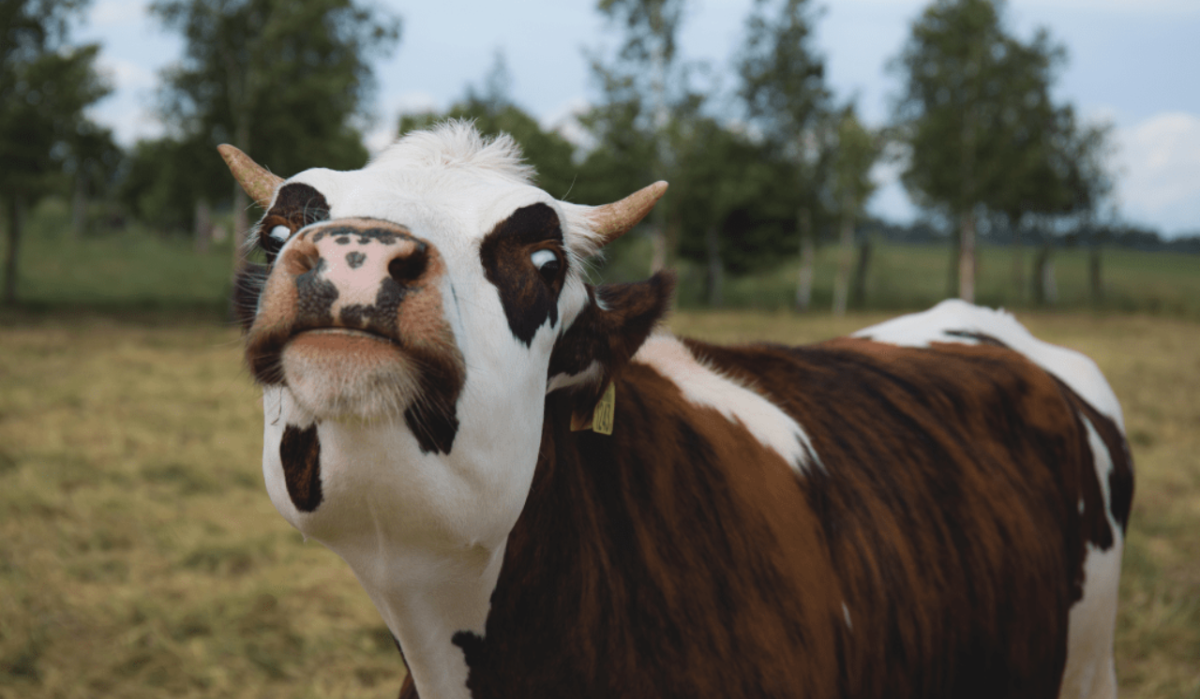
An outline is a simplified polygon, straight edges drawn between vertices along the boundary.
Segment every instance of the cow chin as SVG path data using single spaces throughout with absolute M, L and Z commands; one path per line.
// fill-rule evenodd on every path
M 414 361 L 396 346 L 382 338 L 365 333 L 336 329 L 302 332 L 287 343 L 280 356 L 284 380 L 300 406 L 319 419 L 333 419 L 353 417 L 368 420 L 401 415 L 414 400 L 420 388 L 420 382 Z

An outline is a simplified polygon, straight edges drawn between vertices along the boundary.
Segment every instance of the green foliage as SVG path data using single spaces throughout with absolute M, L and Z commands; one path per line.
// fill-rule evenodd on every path
M 836 209 L 846 216 L 854 217 L 860 215 L 865 204 L 875 189 L 875 184 L 870 177 L 871 169 L 882 154 L 883 141 L 880 135 L 861 125 L 852 106 L 846 106 L 838 116 L 836 125 L 837 143 L 833 159 L 832 198 Z
M 913 25 L 911 37 L 891 67 L 902 77 L 903 89 L 895 114 L 901 139 L 908 147 L 909 157 L 902 179 L 910 194 L 922 205 L 937 208 L 955 218 L 981 206 L 1006 214 L 1015 222 L 1025 213 L 1059 215 L 1094 209 L 1110 186 L 1099 160 L 1104 148 L 1104 129 L 1080 129 L 1071 108 L 1054 105 L 1049 92 L 1067 53 L 1042 28 L 1028 44 L 1011 35 L 1006 25 L 1003 0 L 935 0 Z
M 167 28 L 180 32 L 186 41 L 185 60 L 165 73 L 161 108 L 173 132 L 201 137 L 212 145 L 230 141 L 281 172 L 293 172 L 318 165 L 336 168 L 360 167 L 367 157 L 350 119 L 361 114 L 374 86 L 370 59 L 389 51 L 399 37 L 399 20 L 384 12 L 346 0 L 158 0 L 149 7 Z
M 756 0 L 754 10 L 747 20 L 745 44 L 736 64 L 741 81 L 739 92 L 751 121 L 760 127 L 767 138 L 787 150 L 798 162 L 811 157 L 812 144 L 804 142 L 829 106 L 830 92 L 824 81 L 824 62 L 813 47 L 813 28 L 816 13 L 808 0 Z
M 201 197 L 214 201 L 221 201 L 229 190 L 228 172 L 210 144 L 199 138 L 181 140 L 169 137 L 139 141 L 127 156 L 126 170 L 120 192 L 120 199 L 126 210 L 141 221 L 167 231 L 187 231 L 192 224 L 193 204 Z
M 67 43 L 67 27 L 84 5 L 80 0 L 0 0 L 0 164 L 0 196 L 8 217 L 6 223 L 8 242 L 5 268 L 4 301 L 10 304 L 16 301 L 21 232 L 25 210 L 40 197 L 65 183 L 63 172 L 69 160 L 81 161 L 103 147 L 101 133 L 85 116 L 85 109 L 108 93 L 109 88 L 99 77 L 94 66 L 99 46 L 70 47 Z
M 179 237 L 165 237 L 135 221 L 119 232 L 67 240 L 70 217 L 68 208 L 62 198 L 46 198 L 29 216 L 27 243 L 23 258 L 24 269 L 23 306 L 30 310 L 67 311 L 74 309 L 90 309 L 122 314 L 156 311 L 193 314 L 221 318 L 228 317 L 231 276 L 229 261 L 232 252 L 229 240 L 203 254 L 197 253 L 189 240 Z

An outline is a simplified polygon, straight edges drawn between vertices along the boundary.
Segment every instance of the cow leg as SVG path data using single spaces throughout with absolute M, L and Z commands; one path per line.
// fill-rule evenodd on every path
M 1063 699 L 1117 699 L 1117 686 L 1113 657 L 1113 643 L 1116 614 L 1121 556 L 1123 542 L 1119 536 L 1107 551 L 1089 545 L 1085 566 L 1084 596 L 1070 609 L 1067 661 L 1059 696 Z

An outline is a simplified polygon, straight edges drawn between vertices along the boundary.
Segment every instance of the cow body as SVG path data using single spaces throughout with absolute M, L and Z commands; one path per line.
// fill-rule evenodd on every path
M 1111 656 L 1116 571 L 1097 579 L 1085 566 L 1090 558 L 1119 558 L 1133 478 L 1116 416 L 1104 415 L 1079 397 L 1079 392 L 992 337 L 913 349 L 856 338 L 800 348 L 761 346 L 726 348 L 660 335 L 649 340 L 616 384 L 618 429 L 613 436 L 569 431 L 570 403 L 549 400 L 540 462 L 526 507 L 512 534 L 483 639 L 459 638 L 472 668 L 473 697 L 540 696 L 1057 697 L 1069 663 L 1076 663 L 1062 696 L 1115 696 Z M 732 416 L 688 396 L 683 377 L 703 382 L 705 373 L 762 396 L 763 405 Z M 813 451 L 782 454 L 742 425 L 776 409 L 805 428 Z M 1108 601 L 1088 613 L 1099 616 L 1100 633 L 1071 619 L 1085 594 Z M 946 329 L 985 338 L 976 324 Z
M 666 274 L 636 284 L 593 287 L 581 283 L 577 263 L 605 242 L 604 225 L 628 228 L 630 202 L 595 210 L 555 201 L 526 183 L 511 157 L 456 127 L 406 143 L 360 174 L 312 171 L 267 187 L 262 235 L 278 238 L 270 269 L 250 291 L 247 358 L 265 396 L 264 474 L 273 503 L 294 526 L 328 545 L 349 563 L 391 629 L 410 669 L 403 697 L 1115 697 L 1112 644 L 1119 562 L 1134 484 L 1119 406 L 1094 365 L 1081 355 L 1037 341 L 1008 315 L 953 302 L 819 345 L 722 347 L 674 337 L 659 327 L 674 285 Z M 610 385 L 616 397 L 612 434 L 580 429 Z

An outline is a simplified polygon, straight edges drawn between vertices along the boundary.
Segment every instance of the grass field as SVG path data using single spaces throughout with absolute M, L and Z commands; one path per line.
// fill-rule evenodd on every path
M 319 544 L 305 542 L 272 510 L 260 474 L 262 416 L 257 394 L 241 364 L 237 331 L 209 322 L 121 321 L 80 314 L 47 316 L 0 315 L 0 699 L 55 697 L 394 697 L 404 671 L 390 637 L 347 567 Z M 1122 583 L 1117 650 L 1123 698 L 1200 698 L 1200 324 L 1179 319 L 1139 316 L 1021 315 L 1037 335 L 1091 354 L 1107 374 L 1124 405 L 1136 461 L 1138 481 Z M 672 321 L 678 331 L 721 341 L 757 338 L 799 343 L 842 334 L 883 316 L 798 318 L 784 313 L 724 312 L 703 314 L 679 313 Z
M 220 318 L 227 314 L 232 251 L 228 242 L 203 254 L 196 254 L 186 238 L 157 236 L 135 225 L 128 231 L 69 240 L 62 232 L 69 227 L 69 212 L 62 201 L 46 200 L 30 218 L 21 261 L 20 296 L 28 308 L 54 311 L 86 309 L 110 314 L 161 310 L 197 312 Z M 1093 310 L 1103 312 L 1133 312 L 1200 319 L 1200 255 L 1150 253 L 1113 249 L 1103 251 L 1105 296 L 1099 305 L 1091 298 L 1087 280 L 1087 251 L 1076 249 L 1055 252 L 1059 310 Z M 876 243 L 866 282 L 866 308 L 887 311 L 919 309 L 931 306 L 946 295 L 949 249 L 935 245 L 898 245 Z M 773 310 L 790 308 L 794 297 L 798 260 L 784 258 L 773 268 L 728 280 L 724 294 L 728 307 Z M 1028 308 L 1029 294 L 1016 295 L 1011 288 L 1012 250 L 984 245 L 979 254 L 978 301 L 987 305 Z M 635 237 L 622 242 L 602 274 L 611 281 L 645 278 L 650 254 L 648 239 Z M 813 308 L 830 309 L 838 250 L 829 245 L 818 248 L 813 291 Z M 703 269 L 683 262 L 679 263 L 679 302 L 684 308 L 697 309 L 703 305 Z M 1026 248 L 1023 259 L 1031 267 L 1034 253 Z

